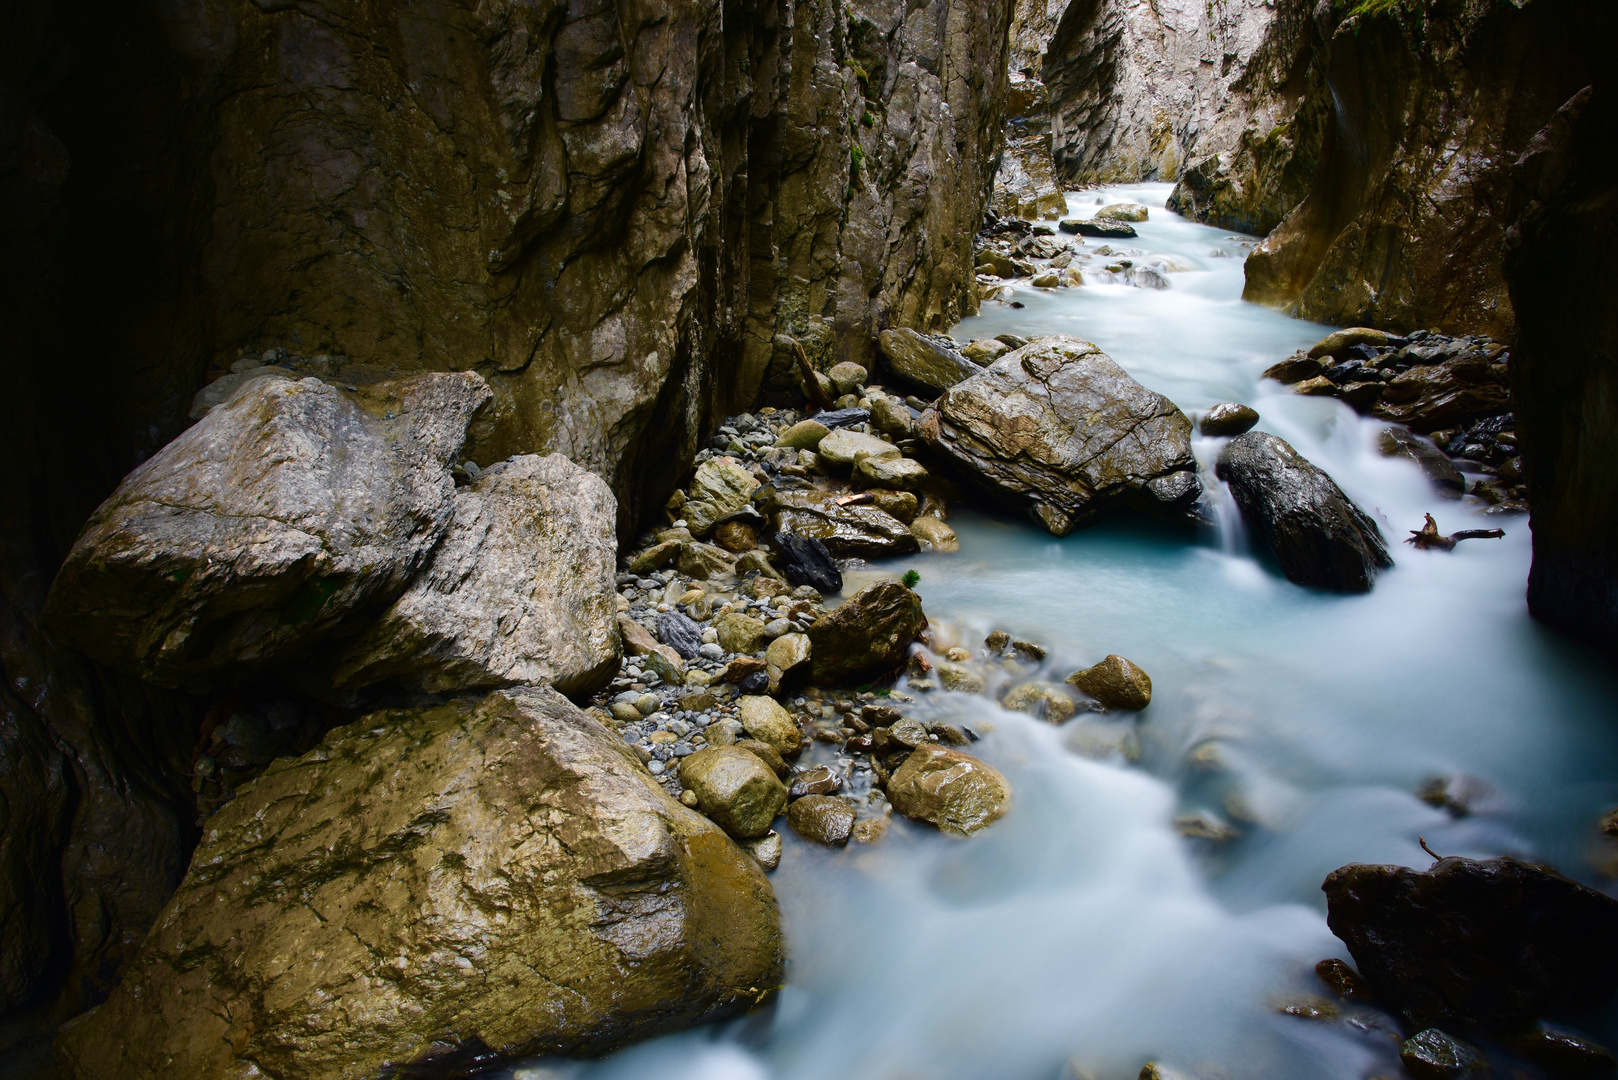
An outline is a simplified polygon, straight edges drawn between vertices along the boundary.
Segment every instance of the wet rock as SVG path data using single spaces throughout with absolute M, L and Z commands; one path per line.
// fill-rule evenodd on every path
M 856 487 L 902 490 L 914 490 L 925 485 L 929 478 L 928 470 L 919 462 L 911 458 L 864 456 L 856 464 L 852 473 Z
M 900 457 L 900 452 L 896 446 L 874 436 L 850 430 L 836 430 L 821 441 L 817 453 L 822 462 L 831 470 L 847 472 L 863 457 Z
M 743 554 L 737 558 L 733 571 L 739 576 L 754 574 L 779 580 L 785 580 L 782 571 L 772 565 L 767 555 L 762 550 L 754 550 Z
M 791 766 L 775 747 L 768 743 L 755 739 L 737 739 L 732 745 L 753 754 L 766 764 L 775 775 L 784 781 L 791 773 Z
M 740 846 L 767 872 L 777 869 L 782 857 L 783 846 L 780 834 L 772 830 L 761 837 L 742 841 Z
M 1415 1077 L 1434 1080 L 1463 1076 L 1480 1067 L 1476 1053 L 1471 1047 L 1436 1028 L 1428 1028 L 1405 1040 L 1400 1047 L 1400 1058 L 1406 1069 Z
M 820 541 L 831 555 L 840 558 L 882 558 L 915 553 L 920 545 L 904 524 L 876 507 L 873 502 L 839 502 L 845 497 L 815 490 L 796 490 L 777 493 L 771 501 L 772 511 L 776 514 L 780 531 Z M 805 580 L 823 592 L 838 590 L 823 588 L 820 580 Z M 790 570 L 786 580 L 794 581 Z
M 897 709 L 889 705 L 872 704 L 863 706 L 860 713 L 861 720 L 868 725 L 875 727 L 887 727 L 903 719 L 903 714 Z
M 1590 1039 L 1572 1032 L 1554 1028 L 1540 1028 L 1518 1038 L 1515 1045 L 1519 1052 L 1529 1060 L 1557 1077 L 1595 1079 L 1612 1077 L 1618 1070 L 1618 1061 L 1609 1049 Z
M 1393 565 L 1376 524 L 1355 505 L 1324 472 L 1312 465 L 1283 440 L 1259 430 L 1232 438 L 1218 457 L 1217 474 L 1228 483 L 1248 526 L 1273 551 L 1286 577 L 1297 584 L 1343 592 L 1369 592 L 1377 570 Z
M 1097 664 L 1069 675 L 1066 681 L 1107 708 L 1128 711 L 1137 711 L 1145 708 L 1150 702 L 1152 694 L 1152 682 L 1147 673 L 1128 659 L 1114 654 L 1106 657 Z
M 470 420 L 491 394 L 480 375 L 455 372 L 375 384 L 353 395 L 312 379 L 253 379 L 129 475 L 92 515 L 51 585 L 44 614 L 55 635 L 99 662 L 164 686 L 202 687 L 241 680 L 312 650 L 358 608 L 392 602 L 425 564 L 449 525 L 455 492 L 449 464 L 458 457 Z
M 870 492 L 874 505 L 906 525 L 912 525 L 918 516 L 920 501 L 915 493 L 904 491 L 894 491 L 882 489 L 874 489 Z M 925 543 L 921 536 L 917 538 Z
M 524 688 L 425 709 L 380 713 L 331 732 L 315 751 L 276 764 L 209 819 L 190 870 L 107 1003 L 65 1026 L 56 1046 L 65 1072 L 77 1078 L 168 1076 L 220 1080 L 259 1070 L 279 1076 L 370 1076 L 430 1049 L 490 1062 L 558 1052 L 595 1053 L 620 1040 L 745 1009 L 782 974 L 779 914 L 763 873 L 707 821 L 664 794 L 618 737 L 547 688 Z
M 790 531 L 773 534 L 772 543 L 785 580 L 791 585 L 811 587 L 825 595 L 839 593 L 843 587 L 842 576 L 824 542 L 812 536 L 806 536 Z
M 1505 411 L 1510 406 L 1509 387 L 1492 372 L 1482 356 L 1469 362 L 1455 361 L 1437 365 L 1415 367 L 1397 376 L 1385 384 L 1371 413 L 1377 417 L 1405 425 L 1424 432 L 1469 422 Z
M 981 369 L 959 354 L 908 328 L 884 330 L 879 336 L 878 343 L 890 371 L 902 381 L 936 391 L 944 390 L 977 373 Z
M 846 600 L 843 604 L 811 625 L 808 631 L 812 647 L 812 677 L 816 683 L 832 685 L 881 675 L 899 668 L 908 656 L 909 647 L 926 624 L 919 596 L 899 583 L 889 581 L 873 584 Z
M 1465 494 L 1465 477 L 1446 454 L 1430 442 L 1401 427 L 1387 427 L 1378 433 L 1378 448 L 1384 456 L 1405 458 L 1414 462 L 1421 468 L 1438 492 L 1446 498 L 1459 499 Z
M 936 551 L 944 553 L 953 553 L 961 550 L 957 536 L 949 526 L 935 516 L 916 517 L 910 524 L 911 534 L 918 540 L 923 551 Z
M 609 707 L 609 712 L 613 719 L 619 723 L 625 723 L 638 722 L 642 715 L 634 705 L 626 702 L 613 702 Z
M 765 660 L 774 678 L 781 683 L 795 682 L 809 676 L 812 652 L 811 640 L 806 633 L 792 632 L 783 634 L 772 641 L 766 649 Z
M 1289 385 L 1300 383 L 1323 376 L 1326 367 L 1318 360 L 1299 356 L 1295 356 L 1280 362 L 1265 370 L 1262 376 Z
M 1544 867 L 1507 858 L 1476 860 L 1450 857 L 1423 872 L 1400 866 L 1348 865 L 1333 872 L 1324 883 L 1330 928 L 1348 947 L 1361 974 L 1381 1002 L 1417 1026 L 1448 1023 L 1498 1029 L 1546 1015 L 1586 1010 L 1604 1005 L 1618 989 L 1618 902 Z
M 625 614 L 618 614 L 617 619 L 625 650 L 631 655 L 660 659 L 664 664 L 683 675 L 685 667 L 683 659 L 671 648 L 658 642 L 648 630 Z
M 1069 219 L 1058 223 L 1063 232 L 1069 232 L 1088 237 L 1111 239 L 1125 239 L 1138 237 L 1138 233 L 1131 225 L 1104 220 L 1080 220 Z
M 868 376 L 866 368 L 849 360 L 834 364 L 827 374 L 839 396 L 851 393 L 864 386 Z
M 1358 1000 L 1372 1000 L 1372 995 L 1369 988 L 1357 973 L 1341 959 L 1330 958 L 1317 962 L 1315 969 L 1317 976 L 1340 997 Z
M 1007 809 L 1011 793 L 1010 787 L 999 773 L 982 761 L 959 751 L 925 743 L 911 753 L 889 781 L 887 791 L 894 808 L 907 817 L 932 824 L 947 833 L 964 836 L 977 832 L 1002 816 Z
M 871 424 L 875 429 L 892 438 L 899 439 L 912 437 L 914 429 L 914 420 L 907 406 L 893 398 L 872 392 L 871 398 Z
M 1286 1001 L 1278 1005 L 1276 1012 L 1304 1019 L 1328 1021 L 1337 1019 L 1341 1011 L 1335 1003 L 1316 997 L 1309 996 Z
M 1219 844 L 1228 842 L 1237 836 L 1236 830 L 1213 815 L 1205 813 L 1196 813 L 1176 816 L 1173 823 L 1176 833 L 1183 837 Z
M 1331 358 L 1336 359 L 1340 358 L 1352 347 L 1358 345 L 1367 345 L 1381 347 L 1389 344 L 1388 335 L 1383 331 L 1366 327 L 1352 327 L 1335 331 L 1323 338 L 1307 351 L 1307 357 L 1313 359 Z
M 876 843 L 885 837 L 888 830 L 888 820 L 884 817 L 876 817 L 863 819 L 856 822 L 852 831 L 851 837 L 856 843 L 867 844 Z
M 673 649 L 685 660 L 691 660 L 696 658 L 701 645 L 701 628 L 687 616 L 676 611 L 660 614 L 656 620 L 657 636 L 661 643 Z
M 756 674 L 762 675 L 767 667 L 767 662 L 761 658 L 749 656 L 739 656 L 728 663 L 723 672 L 724 680 L 731 683 L 739 683 L 747 678 Z
M 856 817 L 855 811 L 846 800 L 828 795 L 810 794 L 791 802 L 787 810 L 788 824 L 798 833 L 808 839 L 831 846 L 842 846 L 849 840 Z
M 814 451 L 830 431 L 826 425 L 814 419 L 805 419 L 793 425 L 778 438 L 777 446 Z
M 523 455 L 484 469 L 472 484 L 456 489 L 452 522 L 424 570 L 382 616 L 334 661 L 330 684 L 344 692 L 385 682 L 428 693 L 454 693 L 502 686 L 547 684 L 570 696 L 588 694 L 609 680 L 622 657 L 613 596 L 617 504 L 603 480 L 560 455 Z
M 946 661 L 937 664 L 936 669 L 941 684 L 949 691 L 970 694 L 981 694 L 985 688 L 985 682 L 982 676 L 961 664 Z
M 785 708 L 769 696 L 743 696 L 738 703 L 738 717 L 748 735 L 771 746 L 786 759 L 795 758 L 803 748 L 802 733 Z
M 1117 203 L 1104 206 L 1096 210 L 1093 216 L 1095 221 L 1124 222 L 1132 222 L 1136 223 L 1148 220 L 1149 214 L 1148 208 L 1142 205 L 1134 203 Z
M 679 552 L 682 542 L 676 538 L 657 543 L 637 554 L 627 565 L 628 572 L 640 576 L 645 576 L 666 566 L 673 561 Z
M 753 654 L 765 647 L 767 640 L 764 623 L 758 619 L 739 612 L 728 612 L 713 619 L 713 626 L 717 633 L 720 646 L 728 653 Z
M 828 766 L 823 765 L 804 771 L 794 779 L 789 789 L 789 799 L 798 799 L 808 795 L 833 795 L 843 787 L 842 777 Z
M 718 516 L 729 514 L 748 506 L 753 492 L 759 487 L 759 483 L 749 469 L 730 457 L 717 457 L 709 460 L 698 467 L 687 490 L 690 500 L 707 502 L 716 509 Z
M 1201 435 L 1219 437 L 1239 435 L 1253 428 L 1259 419 L 1259 414 L 1252 408 L 1242 404 L 1228 402 L 1214 405 L 1200 419 L 1199 428 Z
M 721 547 L 693 541 L 682 545 L 674 563 L 680 573 L 697 580 L 709 580 L 733 572 L 733 557 Z
M 903 717 L 888 726 L 888 736 L 894 742 L 912 749 L 928 744 L 932 741 L 927 727 L 919 721 L 908 717 Z
M 1033 516 L 1054 534 L 1063 535 L 1113 509 L 1134 509 L 1172 518 L 1185 518 L 1202 491 L 1190 447 L 1191 422 L 1167 399 L 1139 385 L 1092 343 L 1061 335 L 1040 339 L 1005 356 L 973 378 L 947 391 L 923 416 L 918 431 L 929 446 L 999 498 Z
M 981 366 L 987 366 L 1010 350 L 1010 346 L 995 338 L 975 340 L 961 349 L 961 354 L 969 360 Z
M 1061 724 L 1072 718 L 1077 710 L 1077 705 L 1070 693 L 1061 684 L 1039 681 L 1029 681 L 1018 684 L 1010 689 L 1001 701 L 1002 707 L 1008 710 L 1028 713 L 1053 724 Z
M 721 522 L 714 527 L 712 537 L 714 544 L 727 552 L 738 555 L 754 550 L 758 545 L 758 525 L 749 520 L 734 519 Z
M 822 412 L 816 415 L 815 419 L 824 426 L 831 430 L 836 430 L 849 427 L 867 422 L 870 418 L 870 414 L 867 409 L 851 407 Z
M 1034 276 L 1031 281 L 1031 285 L 1036 288 L 1053 289 L 1060 287 L 1060 276 L 1053 271 Z
M 764 836 L 786 804 L 786 788 L 759 756 L 737 746 L 718 746 L 698 750 L 682 760 L 680 772 L 681 781 L 696 794 L 700 810 L 732 837 L 743 839 Z

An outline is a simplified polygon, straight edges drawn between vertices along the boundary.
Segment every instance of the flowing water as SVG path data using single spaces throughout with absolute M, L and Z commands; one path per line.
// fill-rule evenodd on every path
M 960 341 L 1002 333 L 1070 333 L 1095 341 L 1137 379 L 1195 413 L 1226 399 L 1253 404 L 1270 430 L 1322 467 L 1380 523 L 1398 562 L 1365 597 L 1304 591 L 1253 556 L 1211 468 L 1220 440 L 1194 441 L 1224 522 L 1201 537 L 1141 522 L 1112 522 L 1057 540 L 1027 524 L 957 512 L 961 553 L 911 558 L 930 619 L 969 646 L 995 627 L 1047 645 L 1053 678 L 1115 651 L 1151 672 L 1156 697 L 1136 720 L 1081 717 L 1062 727 L 999 710 L 987 696 L 935 695 L 928 708 L 983 735 L 973 750 L 1004 772 L 1016 790 L 1011 813 L 975 839 L 959 841 L 897 819 L 884 842 L 829 852 L 786 834 L 787 853 L 773 878 L 789 939 L 789 981 L 772 1011 L 651 1042 L 596 1063 L 535 1063 L 517 1078 L 764 1080 L 1054 1080 L 1059 1077 L 1132 1078 L 1148 1059 L 1206 1078 L 1342 1078 L 1397 1074 L 1396 1028 L 1374 1010 L 1351 1007 L 1330 1020 L 1283 1015 L 1277 1007 L 1323 993 L 1311 971 L 1317 959 L 1347 954 L 1327 929 L 1320 883 L 1329 870 L 1351 861 L 1428 865 L 1417 837 L 1442 854 L 1531 856 L 1611 892 L 1595 818 L 1618 801 L 1618 720 L 1613 681 L 1589 656 L 1530 621 L 1523 598 L 1531 546 L 1527 520 L 1436 498 L 1414 465 L 1375 452 L 1376 425 L 1334 400 L 1298 397 L 1258 379 L 1262 369 L 1327 331 L 1239 300 L 1247 239 L 1191 223 L 1162 210 L 1167 184 L 1070 195 L 1081 214 L 1098 199 L 1143 201 L 1153 209 L 1138 238 L 1111 246 L 1171 258 L 1168 290 L 1101 284 L 1049 292 L 1019 288 L 1020 309 L 993 303 L 954 331 Z M 1505 539 L 1466 541 L 1453 553 L 1419 552 L 1397 542 L 1430 510 L 1443 530 L 1501 525 Z M 1456 819 L 1416 798 L 1423 781 L 1437 775 L 1468 777 L 1474 812 Z M 1194 816 L 1234 834 L 1226 841 L 1182 837 L 1174 820 Z M 1609 1038 L 1618 1026 L 1610 1015 L 1590 1023 Z

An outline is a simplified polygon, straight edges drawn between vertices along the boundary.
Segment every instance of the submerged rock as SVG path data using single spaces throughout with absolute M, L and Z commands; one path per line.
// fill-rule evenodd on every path
M 939 344 L 912 329 L 902 328 L 885 330 L 878 337 L 879 346 L 891 372 L 902 381 L 936 391 L 946 389 L 976 374 L 981 369 L 958 353 Z
M 236 682 L 314 649 L 358 607 L 393 601 L 425 563 L 449 524 L 455 491 L 449 467 L 460 451 L 470 419 L 491 393 L 476 373 L 431 374 L 375 385 L 350 394 L 314 379 L 253 379 L 129 475 L 91 517 L 51 586 L 45 615 L 57 636 L 100 662 L 162 685 L 198 688 Z
M 1425 873 L 1401 866 L 1351 864 L 1335 871 L 1324 881 L 1330 928 L 1348 947 L 1362 976 L 1380 1001 L 1418 1027 L 1448 1022 L 1484 1028 L 1504 1028 L 1548 1014 L 1580 1011 L 1604 1005 L 1618 989 L 1618 902 L 1544 867 L 1507 858 L 1476 860 L 1453 857 L 1439 860 Z
M 57 1054 L 73 1080 L 158 1076 L 229 1080 L 260 1071 L 277 1076 L 354 1077 L 476 1055 L 480 1064 L 538 1054 L 594 1053 L 629 1038 L 745 1009 L 781 979 L 779 911 L 764 873 L 709 822 L 665 795 L 615 735 L 547 688 L 498 691 L 483 700 L 375 715 L 335 731 L 302 759 L 281 761 L 210 819 L 188 873 L 109 1001 L 63 1028 Z
M 1259 430 L 1235 437 L 1220 453 L 1215 471 L 1228 483 L 1247 525 L 1272 549 L 1286 577 L 1297 584 L 1343 592 L 1370 591 L 1376 571 L 1393 565 L 1376 524 L 1348 498 L 1326 473 L 1311 464 L 1282 439 Z
M 907 817 L 932 824 L 947 833 L 963 836 L 977 832 L 1005 814 L 1010 798 L 1010 786 L 996 770 L 971 755 L 923 742 L 904 762 L 888 782 L 887 791 L 894 808 Z
M 568 695 L 588 694 L 612 677 L 622 653 L 613 600 L 617 504 L 603 480 L 560 455 L 524 455 L 493 466 L 455 494 L 453 521 L 424 571 L 337 662 L 331 682 L 340 690 L 352 690 L 386 681 L 424 692 L 451 693 L 516 684 L 548 684 Z M 684 647 L 665 638 L 685 660 L 695 656 L 695 644 Z
M 1191 423 L 1170 400 L 1139 385 L 1093 344 L 1065 335 L 1040 339 L 1001 358 L 979 374 L 947 391 L 923 416 L 918 429 L 923 439 L 935 450 L 998 497 L 1033 516 L 1055 535 L 1063 535 L 1113 509 L 1134 509 L 1169 518 L 1185 518 L 1202 492 L 1190 446 Z
M 812 678 L 818 683 L 833 684 L 878 676 L 895 670 L 906 661 L 910 647 L 926 624 L 920 597 L 897 582 L 884 581 L 865 588 L 810 626 Z

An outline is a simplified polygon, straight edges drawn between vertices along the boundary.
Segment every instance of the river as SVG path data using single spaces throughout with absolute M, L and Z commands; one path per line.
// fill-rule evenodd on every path
M 1531 552 L 1528 521 L 1437 498 L 1413 464 L 1375 452 L 1376 425 L 1335 400 L 1300 397 L 1258 379 L 1263 368 L 1328 331 L 1240 301 L 1246 239 L 1188 222 L 1162 209 L 1168 185 L 1138 185 L 1070 195 L 1070 206 L 1087 215 L 1098 197 L 1150 205 L 1139 239 L 1111 244 L 1176 260 L 1166 291 L 1103 283 L 1056 291 L 1018 289 L 1022 309 L 994 303 L 953 331 L 956 339 L 1065 332 L 1095 341 L 1137 379 L 1194 413 L 1225 399 L 1254 405 L 1261 423 L 1324 469 L 1379 522 L 1397 562 L 1366 596 L 1338 596 L 1297 588 L 1251 554 L 1226 495 L 1221 527 L 1200 537 L 1142 522 L 1112 522 L 1057 540 L 1027 524 L 955 512 L 962 552 L 907 559 L 934 624 L 970 646 L 995 627 L 1047 645 L 1054 678 L 1115 652 L 1134 659 L 1154 678 L 1155 700 L 1136 720 L 1077 719 L 1062 728 L 998 709 L 986 696 L 942 695 L 941 714 L 984 735 L 973 751 L 1003 771 L 1016 790 L 1010 814 L 967 842 L 897 820 L 883 843 L 826 851 L 786 834 L 786 855 L 774 877 L 789 941 L 789 981 L 771 1011 L 650 1042 L 595 1063 L 536 1063 L 515 1071 L 517 1080 L 1031 1080 L 1132 1078 L 1151 1059 L 1191 1076 L 1347 1080 L 1398 1073 L 1396 1027 L 1366 1006 L 1318 1020 L 1282 1014 L 1277 1007 L 1325 994 L 1311 971 L 1319 959 L 1347 954 L 1327 929 L 1320 880 L 1344 862 L 1428 863 L 1417 837 L 1441 854 L 1533 857 L 1611 892 L 1594 820 L 1618 802 L 1618 717 L 1614 681 L 1589 655 L 1530 621 L 1523 596 Z M 1466 541 L 1454 553 L 1420 552 L 1398 542 L 1431 511 L 1444 531 L 1501 525 L 1505 539 Z M 1423 781 L 1438 774 L 1470 777 L 1474 812 L 1458 819 L 1417 799 Z M 1174 820 L 1195 814 L 1234 832 L 1226 841 L 1182 837 Z M 1209 484 L 1219 439 L 1194 441 Z M 1611 1016 L 1592 1025 L 1610 1041 L 1618 1025 Z

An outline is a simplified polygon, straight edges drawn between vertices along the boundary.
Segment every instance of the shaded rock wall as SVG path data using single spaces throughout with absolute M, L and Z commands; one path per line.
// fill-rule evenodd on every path
M 974 307 L 969 237 L 981 220 L 1000 143 L 1010 1 L 822 4 L 784 0 L 590 3 L 349 0 L 23 3 L 0 13 L 0 312 L 6 470 L 1 470 L 0 788 L 6 815 L 0 860 L 0 1007 L 58 997 L 65 1013 L 101 996 L 181 876 L 196 828 L 188 768 L 198 745 L 204 703 L 103 672 L 40 632 L 37 619 L 47 586 L 83 522 L 121 477 L 182 430 L 192 394 L 244 350 L 291 348 L 384 372 L 477 369 L 496 393 L 474 432 L 473 457 L 486 465 L 518 452 L 562 452 L 608 480 L 627 526 L 661 501 L 711 419 L 783 389 L 778 333 L 807 338 L 817 363 L 869 358 L 871 332 L 891 324 L 941 328 Z

